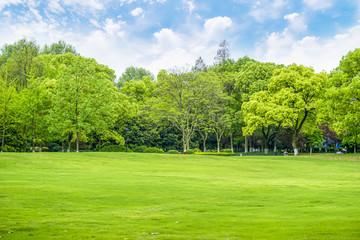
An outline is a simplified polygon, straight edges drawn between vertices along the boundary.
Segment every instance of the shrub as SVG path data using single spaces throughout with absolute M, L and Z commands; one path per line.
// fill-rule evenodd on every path
M 100 151 L 101 152 L 126 152 L 126 148 L 125 146 L 115 145 L 109 145 L 102 147 Z M 128 152 L 132 152 L 132 150 L 128 148 L 127 150 Z
M 60 150 L 61 152 L 61 147 L 58 143 L 54 142 L 50 142 L 47 146 L 51 152 L 57 152 L 60 146 Z
M 16 149 L 15 148 L 11 146 L 5 145 L 2 150 L 4 152 L 16 152 Z
M 197 148 L 193 149 L 189 149 L 185 152 L 188 152 L 188 154 L 195 154 L 197 152 L 201 152 L 201 150 Z
M 218 152 L 220 153 L 214 152 L 196 152 L 195 155 L 208 155 L 223 156 L 235 156 L 235 153 L 229 152 Z
M 62 151 L 62 147 L 60 145 L 52 147 L 52 150 L 50 151 L 55 152 L 61 152 Z
M 134 152 L 142 152 L 140 153 L 144 152 L 144 150 L 148 147 L 144 146 L 137 146 L 134 148 Z
M 164 153 L 164 151 L 162 149 L 154 147 L 150 147 L 146 148 L 143 152 L 144 153 Z
M 166 153 L 171 154 L 179 154 L 179 151 L 175 150 L 170 150 Z
M 233 153 L 232 152 L 232 150 L 230 149 L 222 149 L 221 152 Z

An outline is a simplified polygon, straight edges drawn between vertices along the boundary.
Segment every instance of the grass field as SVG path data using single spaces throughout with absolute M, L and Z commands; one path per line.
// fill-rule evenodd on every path
M 0 153 L 0 239 L 177 239 L 275 239 L 279 240 L 294 239 L 360 239 L 360 155 L 327 155 L 288 157 L 232 157 L 123 153 Z

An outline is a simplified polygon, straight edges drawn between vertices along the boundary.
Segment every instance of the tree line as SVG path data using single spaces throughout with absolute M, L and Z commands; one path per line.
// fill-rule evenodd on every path
M 291 148 L 296 156 L 301 151 L 345 147 L 356 153 L 359 133 L 360 69 L 360 49 L 356 49 L 342 58 L 338 67 L 330 72 L 315 73 L 312 68 L 301 65 L 292 64 L 288 66 L 260 62 L 245 56 L 237 60 L 231 59 L 227 41 L 221 42 L 212 65 L 207 66 L 201 56 L 191 68 L 178 68 L 160 71 L 155 78 L 150 72 L 142 68 L 128 67 L 118 79 L 113 70 L 93 59 L 83 57 L 71 46 L 62 41 L 41 47 L 34 41 L 22 39 L 13 44 L 2 46 L 0 58 L 0 85 L 1 151 L 33 151 L 47 148 L 53 151 L 89 150 L 95 152 L 108 145 L 125 145 L 125 136 L 131 150 L 141 146 L 161 148 L 166 151 L 173 150 L 187 151 L 193 149 L 220 151 L 224 148 L 246 152 L 261 151 L 268 153 Z

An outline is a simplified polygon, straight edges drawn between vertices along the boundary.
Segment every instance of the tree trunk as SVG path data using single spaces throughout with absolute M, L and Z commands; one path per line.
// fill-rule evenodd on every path
M 261 148 L 262 152 L 264 152 L 266 154 L 268 154 L 269 148 L 268 150 L 268 145 L 267 140 L 264 140 L 264 144 L 261 144 L 261 146 L 262 150 Z
M 274 149 L 273 150 L 275 154 L 277 151 L 277 141 L 274 141 Z
M 64 152 L 64 141 L 62 141 L 62 152 Z
M 206 140 L 207 139 L 203 138 L 203 152 L 206 152 Z
M 183 147 L 184 151 L 182 152 L 186 152 L 186 145 L 185 134 L 183 130 L 183 135 L 182 139 L 183 143 Z
M 32 150 L 33 154 L 35 152 L 35 148 L 34 133 L 34 126 L 32 126 L 31 139 Z
M 5 141 L 5 127 L 3 126 L 2 140 L 1 151 L 2 152 L 3 152 Z
M 357 131 L 354 133 L 356 134 L 355 137 L 354 149 L 354 153 L 357 153 Z
M 312 155 L 312 150 L 313 150 L 312 146 L 310 146 L 310 155 Z
M 248 136 L 245 136 L 245 151 L 243 152 L 248 153 Z
M 254 152 L 254 147 L 253 136 L 250 136 L 249 145 L 249 152 Z
M 80 136 L 80 132 L 76 132 L 76 138 L 77 136 L 76 143 L 76 152 L 79 152 L 79 148 Z
M 294 156 L 298 155 L 299 153 L 297 148 L 298 136 L 295 132 L 292 138 L 292 145 L 294 152 Z
M 189 150 L 190 148 L 190 139 L 188 136 L 186 139 L 186 150 Z
M 71 135 L 69 132 L 68 141 L 68 147 L 67 152 L 70 152 L 71 150 Z
M 234 154 L 233 140 L 232 133 L 230 133 L 230 144 L 231 150 Z
M 221 137 L 222 133 L 221 135 L 216 134 L 217 140 L 217 151 L 219 154 L 220 151 L 220 147 Z

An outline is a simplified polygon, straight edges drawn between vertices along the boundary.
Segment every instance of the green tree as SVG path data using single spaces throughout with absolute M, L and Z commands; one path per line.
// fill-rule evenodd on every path
M 292 146 L 294 150 L 294 155 L 298 155 L 298 150 L 297 146 L 300 132 L 304 132 L 308 134 L 315 129 L 316 121 L 316 104 L 317 100 L 323 97 L 324 87 L 326 79 L 326 73 L 315 74 L 313 69 L 300 65 L 292 64 L 291 66 L 274 71 L 274 76 L 270 79 L 270 83 L 268 87 L 268 91 L 277 104 L 282 107 L 284 112 L 286 112 L 286 118 L 284 118 L 281 125 L 292 133 Z
M 312 155 L 313 147 L 316 146 L 320 146 L 322 144 L 323 140 L 323 131 L 320 129 L 316 129 L 311 135 L 307 136 L 307 142 L 310 148 L 310 155 Z
M 184 151 L 188 150 L 190 145 L 190 141 L 193 135 L 201 121 L 201 116 L 202 108 L 205 104 L 205 99 L 209 99 L 208 94 L 210 93 L 209 89 L 212 85 L 206 73 L 201 73 L 197 74 L 191 73 L 171 73 L 169 74 L 164 70 L 159 73 L 158 77 L 157 99 L 155 106 L 155 114 L 159 116 L 159 115 L 165 118 L 182 133 L 182 139 Z
M 234 88 L 231 95 L 232 97 L 231 104 L 233 123 L 233 125 L 240 129 L 245 126 L 244 116 L 247 115 L 243 113 L 242 108 L 243 104 L 249 101 L 251 96 L 255 93 L 261 91 L 267 90 L 271 77 L 273 76 L 274 70 L 283 67 L 282 65 L 277 65 L 273 63 L 262 63 L 245 57 L 237 62 L 242 64 L 238 72 L 234 76 L 235 83 Z M 265 137 L 265 144 L 268 144 L 271 138 L 276 136 L 272 133 L 268 132 L 276 132 L 276 128 L 274 128 L 272 124 L 265 124 L 264 134 L 269 137 Z M 248 134 L 252 134 L 256 131 L 252 128 L 245 128 L 246 133 L 242 133 L 245 135 L 245 152 L 249 151 L 248 150 Z M 270 146 L 265 147 L 265 149 Z M 270 129 L 267 128 L 270 126 Z M 248 130 L 252 129 L 252 131 Z
M 143 68 L 139 68 L 131 66 L 131 67 L 126 68 L 124 73 L 119 77 L 117 84 L 116 84 L 119 89 L 124 86 L 126 82 L 130 82 L 131 80 L 135 81 L 139 81 L 143 79 L 143 77 L 148 76 L 150 76 L 153 81 L 154 77 L 151 72 Z
M 33 74 L 30 74 L 30 78 L 28 80 L 28 86 L 20 92 L 21 103 L 20 106 L 21 111 L 20 116 L 22 125 L 26 130 L 24 134 L 31 143 L 32 151 L 34 151 L 36 145 L 39 145 L 41 151 L 42 147 L 45 142 L 45 140 L 49 138 L 48 125 L 48 115 L 49 111 L 52 106 L 48 87 L 52 87 L 51 83 L 49 84 L 48 80 L 43 80 L 45 79 L 39 77 L 35 78 Z
M 0 65 L 7 63 L 9 76 L 14 80 L 16 84 L 18 89 L 22 89 L 27 87 L 27 81 L 31 68 L 32 61 L 39 53 L 39 47 L 35 41 L 28 41 L 25 39 L 21 39 L 21 40 L 11 45 L 6 45 L 2 48 L 1 52 Z
M 360 69 L 360 49 L 356 49 L 352 52 L 350 52 L 342 58 L 339 67 L 330 73 L 326 86 L 326 94 L 324 99 L 319 104 L 322 109 L 322 122 L 326 122 L 330 123 L 330 127 L 335 130 L 337 134 L 343 138 L 344 142 L 354 146 L 354 152 L 356 152 L 360 134 L 360 113 L 359 115 L 360 107 L 360 79 L 359 75 Z
M 61 129 L 61 136 L 69 136 L 69 140 L 75 140 L 76 144 L 76 151 L 79 151 L 79 145 L 80 141 L 87 141 L 86 132 L 91 132 L 98 128 L 103 130 L 103 126 L 107 126 L 112 123 L 111 116 L 113 112 L 115 95 L 118 91 L 114 87 L 109 73 L 114 73 L 105 66 L 99 64 L 93 59 L 85 58 L 68 53 L 63 55 L 58 55 L 55 59 L 54 65 L 57 67 L 58 71 L 54 101 L 54 107 L 52 108 L 51 115 L 56 128 Z
M 289 113 L 289 109 L 281 106 L 282 105 L 275 101 L 277 100 L 272 98 L 271 94 L 267 91 L 262 91 L 255 93 L 250 97 L 250 101 L 244 102 L 242 107 L 242 111 L 244 115 L 244 123 L 246 124 L 243 130 L 245 136 L 253 135 L 255 131 L 260 130 L 263 136 L 264 140 L 264 148 L 265 154 L 268 154 L 271 142 L 274 142 L 274 151 L 276 151 L 276 138 L 280 127 L 283 120 L 286 119 L 286 115 Z
M 63 41 L 59 41 L 56 43 L 54 43 L 49 46 L 46 43 L 40 53 L 40 54 L 59 55 L 65 54 L 67 53 L 71 53 L 74 55 L 78 55 L 80 54 L 76 52 L 75 48 L 71 45 Z
M 2 134 L 1 139 L 1 151 L 5 151 L 5 139 L 7 132 L 8 128 L 9 128 L 11 123 L 15 122 L 15 117 L 16 107 L 18 104 L 18 94 L 16 90 L 14 80 L 10 79 L 8 73 L 8 69 L 6 65 L 2 65 L 0 71 L 0 113 Z

